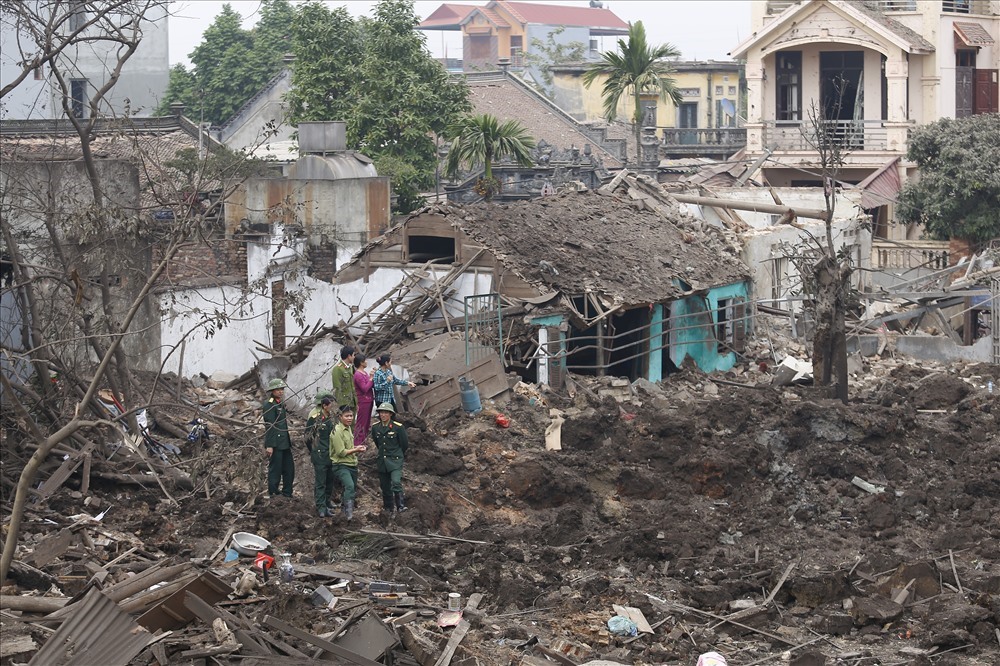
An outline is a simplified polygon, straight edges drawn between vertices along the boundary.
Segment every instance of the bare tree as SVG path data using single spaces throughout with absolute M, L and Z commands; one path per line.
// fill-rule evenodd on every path
M 159 314 L 150 296 L 182 248 L 203 241 L 229 192 L 254 170 L 244 157 L 221 151 L 216 159 L 199 158 L 186 173 L 140 145 L 127 119 L 118 123 L 117 139 L 130 145 L 130 160 L 106 160 L 92 150 L 99 123 L 106 122 L 102 103 L 140 43 L 145 12 L 166 4 L 166 0 L 124 0 L 105 2 L 25 2 L 0 0 L 4 24 L 17 27 L 23 61 L 20 76 L 2 88 L 5 96 L 37 68 L 48 65 L 64 114 L 73 126 L 73 138 L 45 159 L 17 162 L 17 151 L 5 145 L 4 165 L 0 172 L 0 219 L 10 283 L 3 288 L 19 306 L 23 323 L 19 347 L 0 349 L 6 356 L 26 359 L 31 373 L 1 373 L 5 410 L 10 408 L 32 454 L 20 472 L 0 564 L 0 583 L 6 580 L 15 554 L 24 510 L 38 471 L 55 448 L 63 444 L 88 445 L 127 423 L 131 433 L 140 432 L 135 413 L 143 405 L 133 372 L 151 351 L 143 348 L 149 329 L 159 325 Z M 73 66 L 69 50 L 84 41 L 103 43 L 109 54 L 109 76 L 89 98 L 85 119 L 73 108 L 67 74 Z M 103 387 L 135 408 L 111 416 L 95 398 Z M 207 200 L 196 193 L 215 190 L 215 196 Z M 152 210 L 164 213 L 160 222 L 153 222 Z
M 833 239 L 833 217 L 836 206 L 838 178 L 850 148 L 864 137 L 856 123 L 841 123 L 824 116 L 837 117 L 843 100 L 843 85 L 836 85 L 837 97 L 828 107 L 826 115 L 815 103 L 811 105 L 803 132 L 807 141 L 817 153 L 825 203 L 825 239 L 813 238 L 806 256 L 811 264 L 808 275 L 803 275 L 804 287 L 813 297 L 812 308 L 815 321 L 812 355 L 814 379 L 818 384 L 828 386 L 834 383 L 836 397 L 846 403 L 848 399 L 847 347 L 846 338 L 846 312 L 853 268 L 848 252 L 838 252 Z

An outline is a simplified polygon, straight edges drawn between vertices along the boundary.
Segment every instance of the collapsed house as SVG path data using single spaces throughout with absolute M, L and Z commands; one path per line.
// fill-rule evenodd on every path
M 463 328 L 468 360 L 485 350 L 495 350 L 507 365 L 528 380 L 560 387 L 567 372 L 658 380 L 689 358 L 704 371 L 731 369 L 749 328 L 750 271 L 721 231 L 708 227 L 667 201 L 656 209 L 603 188 L 598 192 L 582 189 L 530 201 L 459 206 L 431 206 L 415 213 L 366 247 L 335 275 L 339 301 L 358 304 L 346 328 L 359 337 L 367 352 L 385 348 L 405 333 L 416 335 Z

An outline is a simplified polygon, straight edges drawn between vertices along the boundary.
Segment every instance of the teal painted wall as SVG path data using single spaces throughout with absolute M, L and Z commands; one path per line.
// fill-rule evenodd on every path
M 659 381 L 663 378 L 663 351 L 662 338 L 665 306 L 657 302 L 653 307 L 650 330 L 648 374 L 647 379 L 654 382 Z
M 720 353 L 714 332 L 718 321 L 718 308 L 720 300 L 739 298 L 749 300 L 748 284 L 744 282 L 710 289 L 706 296 L 695 296 L 671 302 L 669 325 L 671 330 L 669 354 L 672 362 L 679 368 L 687 357 L 691 357 L 699 368 L 706 372 L 729 370 L 736 364 L 736 354 L 732 351 Z

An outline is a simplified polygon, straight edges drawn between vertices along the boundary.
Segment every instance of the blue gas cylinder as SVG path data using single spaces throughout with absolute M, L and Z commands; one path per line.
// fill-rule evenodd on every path
M 476 414 L 482 410 L 480 395 L 474 381 L 465 377 L 460 377 L 459 380 L 461 403 L 464 410 L 472 414 Z

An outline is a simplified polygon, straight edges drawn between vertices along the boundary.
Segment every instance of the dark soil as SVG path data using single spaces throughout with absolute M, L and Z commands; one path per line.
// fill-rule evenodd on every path
M 109 513 L 106 522 L 170 556 L 211 556 L 229 528 L 258 533 L 302 563 L 313 563 L 378 579 L 407 583 L 423 605 L 442 607 L 449 591 L 485 596 L 453 663 L 519 664 L 526 639 L 536 635 L 544 645 L 571 645 L 575 661 L 601 657 L 625 664 L 694 664 L 699 654 L 713 649 L 729 657 L 730 666 L 787 663 L 781 653 L 826 664 L 1000 664 L 1000 395 L 988 393 L 969 377 L 999 377 L 995 366 L 963 366 L 949 373 L 900 366 L 876 386 L 857 393 L 848 406 L 824 398 L 819 388 L 744 388 L 718 384 L 718 395 L 705 390 L 711 379 L 689 370 L 670 377 L 651 394 L 639 390 L 640 403 L 588 400 L 583 394 L 554 406 L 568 409 L 560 452 L 544 450 L 547 409 L 517 396 L 501 409 L 513 419 L 509 429 L 498 428 L 489 409 L 473 417 L 456 411 L 427 422 L 405 416 L 413 444 L 406 470 L 408 512 L 389 519 L 383 514 L 372 460 L 364 460 L 355 521 L 318 519 L 313 512 L 311 464 L 299 450 L 295 498 L 268 500 L 247 487 L 217 485 L 210 499 L 196 492 L 172 508 L 155 489 L 104 492 L 128 508 Z M 270 613 L 315 634 L 333 629 L 331 614 L 307 604 L 313 584 L 303 582 L 295 593 L 272 585 L 261 592 L 270 599 L 246 610 L 257 618 Z M 606 632 L 612 603 L 640 608 L 656 633 L 629 643 Z M 774 589 L 774 602 L 739 626 L 718 621 L 740 600 L 760 602 Z M 442 643 L 447 637 L 431 618 L 413 626 Z M 265 468 L 262 460 L 230 455 L 224 464 Z M 885 490 L 874 495 L 851 482 L 857 477 Z M 464 540 L 412 539 L 404 535 L 440 535 Z M 70 510 L 64 495 L 53 498 L 51 508 Z

